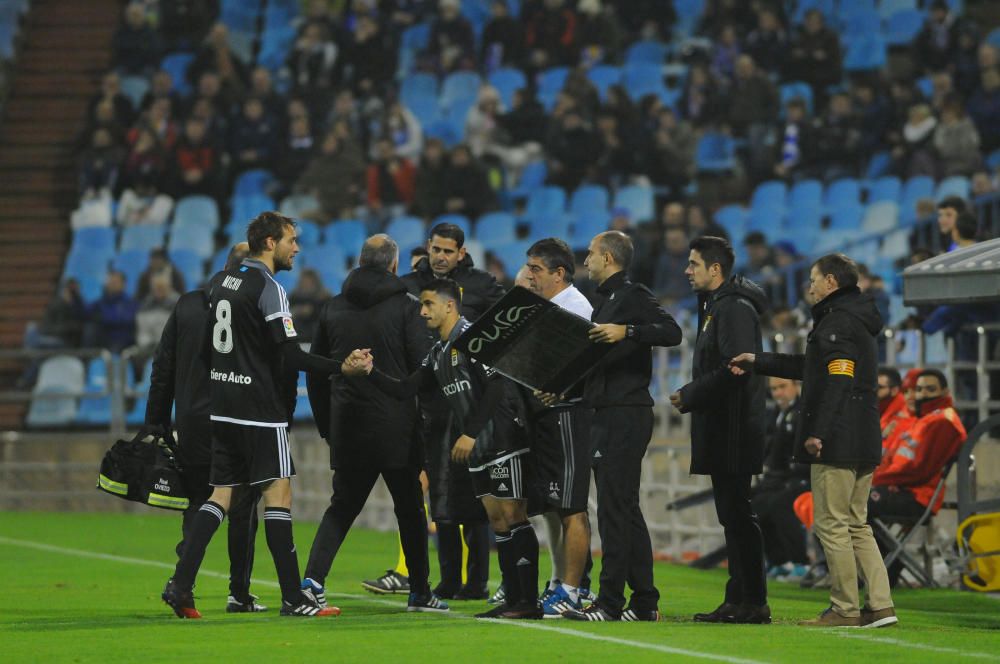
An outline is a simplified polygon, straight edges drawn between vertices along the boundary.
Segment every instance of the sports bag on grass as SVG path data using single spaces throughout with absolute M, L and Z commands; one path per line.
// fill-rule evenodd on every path
M 132 440 L 118 440 L 105 455 L 101 465 L 97 488 L 120 498 L 161 508 L 175 510 L 184 510 L 190 505 L 177 464 L 172 439 L 159 436 L 150 436 L 147 431 L 141 430 Z

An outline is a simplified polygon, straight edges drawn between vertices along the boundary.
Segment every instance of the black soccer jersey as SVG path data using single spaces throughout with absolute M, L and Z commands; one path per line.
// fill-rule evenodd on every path
M 254 259 L 245 259 L 238 268 L 225 272 L 212 290 L 210 319 L 211 361 L 210 377 L 211 393 L 211 420 L 260 427 L 287 427 L 288 413 L 284 391 L 283 362 L 280 345 L 298 342 L 285 291 L 264 264 Z

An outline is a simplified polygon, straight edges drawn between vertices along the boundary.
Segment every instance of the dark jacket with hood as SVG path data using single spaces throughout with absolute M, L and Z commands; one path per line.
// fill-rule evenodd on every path
M 813 462 L 818 461 L 804 450 L 804 441 L 815 436 L 823 442 L 819 463 L 854 468 L 874 468 L 881 460 L 881 435 L 876 388 L 878 361 L 877 338 L 883 323 L 872 297 L 854 286 L 838 289 L 811 308 L 815 326 L 808 336 L 805 355 L 757 354 L 754 371 L 760 374 L 802 380 L 801 413 L 797 430 L 796 461 Z
M 505 291 L 492 275 L 475 267 L 471 257 L 466 255 L 447 276 L 457 282 L 462 292 L 461 315 L 472 323 L 504 295 Z M 437 277 L 432 270 L 428 258 L 424 257 L 418 263 L 414 271 L 401 277 L 402 282 L 410 293 L 418 297 L 423 287 Z
M 735 275 L 714 291 L 699 296 L 699 327 L 694 349 L 693 380 L 680 390 L 683 411 L 692 413 L 691 437 L 692 441 L 691 474 L 756 474 L 762 472 L 766 426 L 765 387 L 763 377 L 751 374 L 736 376 L 729 370 L 728 361 L 743 352 L 762 353 L 762 343 L 759 316 L 767 307 L 766 296 L 758 285 L 740 275 Z
M 352 271 L 346 279 L 341 293 L 323 305 L 312 347 L 312 353 L 335 359 L 345 358 L 355 348 L 370 348 L 381 371 L 401 380 L 419 368 L 431 345 L 426 325 L 419 313 L 419 304 L 397 276 L 383 269 L 363 265 Z M 324 376 L 307 374 L 308 392 L 317 427 L 330 446 L 331 469 L 362 465 L 389 470 L 422 463 L 422 451 L 419 442 L 417 407 L 414 399 L 399 400 L 385 394 L 366 381 L 351 380 L 338 374 L 327 380 Z

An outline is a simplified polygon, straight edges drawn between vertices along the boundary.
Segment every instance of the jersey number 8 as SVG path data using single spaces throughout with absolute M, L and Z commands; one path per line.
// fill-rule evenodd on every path
M 233 340 L 230 302 L 226 300 L 220 300 L 216 306 L 216 322 L 213 328 L 213 336 L 212 340 L 214 349 L 220 353 L 226 354 L 232 351 L 233 347 Z

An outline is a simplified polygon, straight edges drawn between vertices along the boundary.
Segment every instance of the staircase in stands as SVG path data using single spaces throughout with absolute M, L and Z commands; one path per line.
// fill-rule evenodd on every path
M 20 347 L 27 322 L 39 319 L 55 291 L 70 240 L 69 217 L 77 202 L 76 145 L 85 124 L 87 103 L 98 90 L 100 78 L 108 66 L 112 39 L 123 4 L 114 0 L 34 0 L 25 21 L 6 110 L 0 121 L 0 271 L 0 347 L 7 349 Z M 21 429 L 27 404 L 0 404 L 0 430 Z M 1 361 L 0 366 L 0 390 L 12 388 L 23 367 L 17 362 Z

